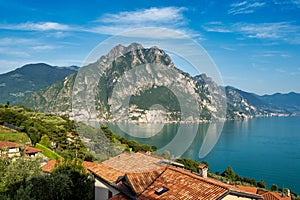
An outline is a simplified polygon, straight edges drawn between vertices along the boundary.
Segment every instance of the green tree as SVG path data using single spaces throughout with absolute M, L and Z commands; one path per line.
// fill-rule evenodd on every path
M 277 192 L 278 190 L 278 185 L 274 184 L 272 184 L 270 188 L 271 191 L 273 191 Z
M 266 184 L 264 180 L 260 180 L 262 181 L 257 182 L 257 185 L 258 187 L 266 189 Z
M 221 175 L 233 181 L 235 181 L 237 177 L 237 175 L 234 171 L 231 166 L 228 166 L 226 169 Z
M 39 143 L 47 147 L 47 148 L 51 148 L 51 143 L 50 139 L 47 135 L 43 135 L 41 138 L 40 142 Z
M 52 172 L 51 176 L 58 176 L 61 174 L 67 175 L 70 179 L 72 184 L 68 184 L 70 187 L 71 194 L 69 199 L 75 199 L 88 200 L 93 199 L 94 193 L 93 194 L 93 189 L 94 181 L 91 175 L 87 173 L 85 169 L 80 162 L 79 162 L 75 160 L 71 161 L 65 161 L 61 164 Z
M 181 158 L 174 160 L 179 163 L 183 164 L 186 169 L 191 170 L 197 173 L 198 173 L 198 167 L 200 163 L 196 161 L 186 158 Z
M 40 161 L 41 160 L 37 159 L 30 160 L 22 158 L 20 158 L 14 161 L 13 161 L 9 159 L 0 159 L 0 192 L 3 197 L 0 198 L 1 199 L 8 199 L 12 198 L 15 199 L 19 199 L 17 198 L 13 198 L 13 196 L 17 194 L 16 191 L 20 188 L 20 193 L 24 194 L 24 197 L 26 200 L 25 195 L 26 197 L 25 192 L 29 191 L 25 188 L 26 182 L 30 180 L 33 176 L 41 174 L 40 165 Z

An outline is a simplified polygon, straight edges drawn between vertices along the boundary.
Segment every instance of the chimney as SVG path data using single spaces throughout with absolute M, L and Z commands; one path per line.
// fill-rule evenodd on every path
M 198 167 L 199 173 L 200 176 L 204 178 L 207 178 L 208 169 L 207 165 L 203 164 L 205 163 L 200 163 Z

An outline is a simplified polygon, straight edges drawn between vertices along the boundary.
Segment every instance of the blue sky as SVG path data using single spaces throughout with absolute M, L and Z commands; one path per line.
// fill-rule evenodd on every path
M 300 92 L 300 0 L 235 0 L 231 1 L 195 0 L 188 1 L 176 0 L 162 0 L 94 1 L 40 1 L 36 0 L 18 1 L 12 0 L 8 1 L 0 0 L 0 73 L 4 73 L 28 63 L 43 62 L 58 66 L 81 65 L 93 48 L 106 39 L 121 32 L 135 28 L 152 27 L 158 27 L 174 29 L 186 34 L 200 44 L 207 51 L 218 67 L 225 85 L 231 85 L 240 89 L 260 94 L 280 92 L 285 93 L 293 91 Z

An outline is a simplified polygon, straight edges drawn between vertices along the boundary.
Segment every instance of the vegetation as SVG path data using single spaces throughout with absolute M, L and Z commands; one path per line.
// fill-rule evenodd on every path
M 41 150 L 43 150 L 43 155 L 44 155 L 50 159 L 54 159 L 56 160 L 60 158 L 63 158 L 55 152 L 41 144 L 37 143 L 35 147 Z
M 14 129 L 18 131 L 23 132 L 29 137 L 33 145 L 41 141 L 44 144 L 49 147 L 49 142 L 45 136 L 49 138 L 52 149 L 64 157 L 69 159 L 76 158 L 84 159 L 87 152 L 86 148 L 80 140 L 74 122 L 67 117 L 63 116 L 57 116 L 49 114 L 45 114 L 34 111 L 26 108 L 14 106 L 13 107 L 8 104 L 4 105 L 0 104 L 0 125 L 8 125 Z M 72 140 L 68 140 L 67 133 L 71 133 L 74 137 Z
M 272 184 L 270 188 L 271 191 L 273 191 L 277 192 L 278 190 L 278 185 L 274 184 Z
M 91 175 L 88 175 L 81 163 L 76 161 L 67 161 L 58 165 L 50 175 L 42 174 L 40 167 L 40 161 L 36 160 L 29 160 L 20 158 L 15 161 L 12 161 L 8 159 L 0 159 L 0 199 L 6 200 L 11 199 L 34 200 L 51 200 L 55 199 L 59 200 L 61 199 L 68 200 L 75 199 L 90 200 L 94 198 L 93 189 L 94 180 Z
M 0 140 L 15 142 L 23 144 L 29 144 L 31 143 L 30 139 L 27 135 L 26 133 L 19 132 L 12 129 L 8 128 L 4 126 L 0 126 Z
M 47 135 L 43 135 L 41 138 L 40 142 L 39 143 L 44 146 L 48 148 L 51 148 L 51 143 L 50 139 Z
M 101 129 L 104 133 L 107 138 L 113 143 L 120 143 L 126 146 L 126 151 L 132 151 L 136 152 L 140 151 L 145 152 L 149 151 L 152 152 L 157 150 L 157 147 L 155 146 L 150 146 L 146 144 L 140 144 L 136 141 L 127 139 L 128 138 L 121 137 L 117 135 L 110 130 L 105 126 L 101 126 Z
M 200 163 L 203 163 L 209 167 L 208 163 L 204 161 L 198 162 L 194 160 L 186 158 L 178 158 L 180 159 L 176 159 L 175 161 L 184 165 L 186 169 L 190 170 L 197 173 L 199 172 L 198 167 Z

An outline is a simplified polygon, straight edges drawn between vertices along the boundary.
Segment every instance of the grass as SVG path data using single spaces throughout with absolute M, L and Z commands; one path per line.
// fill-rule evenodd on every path
M 24 144 L 30 145 L 31 143 L 30 139 L 29 138 L 26 133 L 18 132 L 12 129 L 6 128 L 8 127 L 0 126 L 0 140 L 15 142 L 19 143 Z

